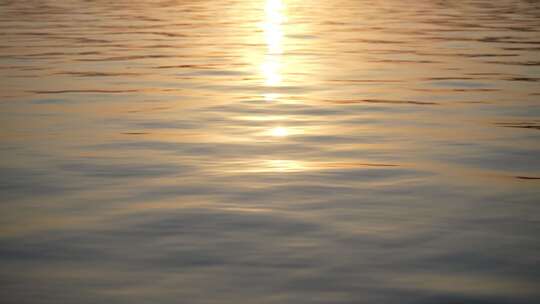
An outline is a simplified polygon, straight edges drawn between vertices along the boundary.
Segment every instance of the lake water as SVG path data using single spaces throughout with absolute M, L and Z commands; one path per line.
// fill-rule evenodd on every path
M 0 297 L 2 303 L 187 303 L 295 303 L 423 303 L 540 303 L 540 1 L 460 1 L 264 0 L 18 1 L 0 0 Z

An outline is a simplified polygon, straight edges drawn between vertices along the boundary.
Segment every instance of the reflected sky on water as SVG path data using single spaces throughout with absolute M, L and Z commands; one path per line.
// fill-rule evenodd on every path
M 320 0 L 80 1 L 0 1 L 0 152 L 0 298 L 2 303 L 247 303 L 487 303 L 537 303 L 539 299 L 540 167 L 540 5 L 534 1 L 388 1 Z

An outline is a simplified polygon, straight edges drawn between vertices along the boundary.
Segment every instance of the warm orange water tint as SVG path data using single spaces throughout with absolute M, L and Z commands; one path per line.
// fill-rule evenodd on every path
M 249 303 L 536 303 L 540 297 L 538 286 L 540 171 L 540 57 L 540 6 L 534 1 L 416 1 L 294 0 L 108 1 L 0 1 L 0 141 L 0 251 L 1 303 Z

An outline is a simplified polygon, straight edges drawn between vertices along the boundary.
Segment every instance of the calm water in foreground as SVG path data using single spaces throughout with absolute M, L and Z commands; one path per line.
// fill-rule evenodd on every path
M 18 1 L 0 0 L 0 298 L 2 303 L 106 303 L 267 304 L 420 303 L 540 303 L 540 1 L 501 1 L 223 0 L 130 1 L 36 0 Z

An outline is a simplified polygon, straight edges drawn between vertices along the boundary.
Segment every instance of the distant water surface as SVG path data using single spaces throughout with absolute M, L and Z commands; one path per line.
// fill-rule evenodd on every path
M 241 303 L 327 303 L 472 304 L 540 303 L 540 1 L 474 1 L 252 0 L 86 1 L 80 0 L 0 1 L 0 303 L 37 303 L 184 303 L 188 304 Z

